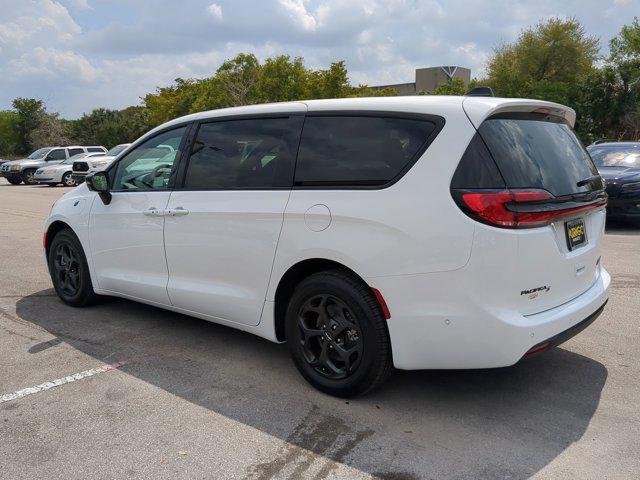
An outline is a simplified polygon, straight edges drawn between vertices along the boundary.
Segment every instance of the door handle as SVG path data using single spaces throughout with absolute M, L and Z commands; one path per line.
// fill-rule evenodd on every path
M 170 209 L 166 210 L 166 215 L 175 217 L 180 216 L 184 216 L 189 214 L 189 211 L 185 209 L 182 207 L 177 207 L 174 209 Z
M 149 209 L 143 212 L 145 216 L 151 216 L 153 217 L 164 216 L 165 212 L 154 207 L 150 207 Z

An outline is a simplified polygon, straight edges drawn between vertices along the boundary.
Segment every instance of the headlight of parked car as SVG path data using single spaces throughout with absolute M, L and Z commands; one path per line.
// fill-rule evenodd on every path
M 622 185 L 621 190 L 621 192 L 625 193 L 634 192 L 640 192 L 640 182 L 636 182 L 634 183 L 630 183 Z
M 21 169 L 22 168 L 18 165 L 12 165 L 10 171 L 14 172 L 16 171 L 20 171 Z

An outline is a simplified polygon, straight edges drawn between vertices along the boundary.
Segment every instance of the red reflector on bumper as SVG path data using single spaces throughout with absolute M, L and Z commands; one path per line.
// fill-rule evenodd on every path
M 380 291 L 376 289 L 371 287 L 371 289 L 375 296 L 379 304 L 386 319 L 390 319 L 391 315 L 387 305 Z
M 525 353 L 525 355 L 529 355 L 538 352 L 542 351 L 550 347 L 550 343 L 547 342 L 533 347 Z

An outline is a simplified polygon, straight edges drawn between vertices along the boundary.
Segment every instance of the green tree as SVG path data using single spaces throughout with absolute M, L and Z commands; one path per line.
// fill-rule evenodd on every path
M 587 35 L 583 26 L 575 19 L 553 18 L 522 32 L 516 42 L 503 45 L 495 50 L 488 64 L 488 80 L 497 95 L 509 97 L 520 97 L 544 99 L 566 104 L 570 102 L 580 80 L 594 70 L 594 63 L 598 57 L 598 39 Z
M 15 153 L 20 154 L 26 154 L 33 150 L 33 146 L 30 142 L 29 138 L 32 131 L 37 128 L 38 124 L 46 110 L 44 103 L 40 100 L 28 98 L 17 98 L 11 103 L 18 116 L 16 124 L 16 133 L 17 149 Z
M 8 110 L 0 111 L 0 154 L 5 155 L 11 155 L 15 154 L 18 146 L 17 137 L 17 125 L 19 118 L 18 113 Z

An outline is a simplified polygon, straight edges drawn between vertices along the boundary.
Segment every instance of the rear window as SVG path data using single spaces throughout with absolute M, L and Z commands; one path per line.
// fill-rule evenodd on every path
M 556 196 L 561 196 L 586 191 L 603 189 L 603 184 L 600 178 L 595 179 L 583 186 L 578 187 L 577 183 L 599 173 L 588 154 L 564 119 L 541 114 L 529 114 L 511 113 L 491 117 L 483 122 L 478 130 L 508 187 L 513 188 L 537 188 L 546 190 Z
M 588 147 L 588 151 L 596 165 L 604 167 L 640 167 L 640 143 L 636 145 L 612 146 L 608 145 Z
M 401 174 L 424 149 L 437 126 L 434 122 L 414 119 L 372 116 L 308 116 L 305 121 L 298 157 L 295 175 L 296 185 L 327 186 L 375 186 L 387 184 Z

